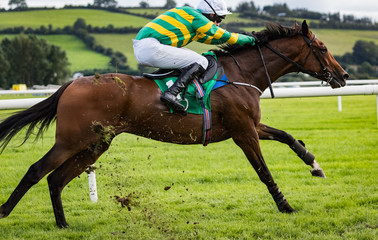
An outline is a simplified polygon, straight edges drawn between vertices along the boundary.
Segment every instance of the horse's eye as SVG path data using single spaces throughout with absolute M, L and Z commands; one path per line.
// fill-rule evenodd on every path
M 327 53 L 327 48 L 324 48 L 320 49 L 320 52 L 323 54 Z

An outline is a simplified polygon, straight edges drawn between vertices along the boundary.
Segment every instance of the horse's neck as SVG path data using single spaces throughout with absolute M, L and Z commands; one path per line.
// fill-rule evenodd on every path
M 246 81 L 251 84 L 261 87 L 261 91 L 268 87 L 268 83 L 266 74 L 265 69 L 263 65 L 263 61 L 257 49 L 255 49 L 250 52 L 246 52 L 241 54 L 240 59 L 242 59 L 242 67 L 241 71 L 242 71 Z M 288 73 L 298 71 L 292 64 L 288 62 L 283 59 L 266 47 L 261 48 L 263 58 L 268 72 L 271 80 L 271 82 L 275 82 L 278 78 Z M 293 39 L 286 38 L 271 42 L 272 47 L 276 49 L 284 55 L 293 60 L 299 62 L 302 60 L 299 58 L 302 47 L 302 45 L 298 45 L 298 48 L 292 47 L 295 41 L 297 45 L 297 42 Z

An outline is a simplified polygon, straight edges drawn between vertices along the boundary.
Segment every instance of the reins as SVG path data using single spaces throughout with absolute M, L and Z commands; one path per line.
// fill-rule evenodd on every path
M 328 84 L 334 80 L 331 73 L 328 71 L 320 59 L 316 51 L 313 47 L 313 44 L 317 38 L 315 34 L 313 40 L 311 40 L 301 32 L 302 36 L 307 45 L 310 49 L 310 51 L 304 60 L 302 64 L 299 64 L 281 53 L 274 48 L 268 43 L 261 43 L 261 45 L 266 47 L 274 53 L 286 61 L 298 68 L 298 72 L 300 71 L 308 74 L 313 77 L 318 78 L 324 78 Z M 307 60 L 311 53 L 312 52 L 319 63 L 323 73 L 319 73 L 306 69 L 304 66 Z M 261 49 L 260 45 L 256 44 L 258 50 L 260 55 L 261 60 L 263 64 L 268 83 L 269 89 L 270 89 L 271 97 L 274 98 L 275 96 L 273 91 L 271 79 Z M 236 85 L 246 86 L 251 87 L 257 90 L 260 94 L 264 93 L 259 88 L 251 84 L 239 82 L 223 81 L 229 84 Z M 236 58 L 231 54 L 229 54 L 233 59 L 235 63 L 241 72 L 240 65 Z M 336 81 L 337 85 L 339 83 Z
M 274 94 L 271 81 L 270 76 L 267 69 L 263 56 L 261 49 L 259 45 L 257 45 L 257 47 L 259 51 L 260 57 L 262 61 L 264 67 L 265 73 L 267 77 L 269 89 L 270 89 L 271 97 L 273 98 L 275 97 Z
M 301 33 L 302 36 L 304 40 L 307 44 L 310 49 L 309 53 L 304 60 L 302 64 L 303 65 L 299 64 L 286 56 L 282 54 L 271 46 L 269 43 L 262 43 L 262 45 L 266 47 L 283 59 L 298 68 L 298 71 L 309 74 L 311 76 L 317 78 L 324 78 L 325 80 L 328 84 L 332 81 L 334 80 L 331 73 L 328 71 L 320 59 L 316 51 L 313 47 L 313 44 L 317 38 L 315 34 L 314 37 L 311 41 L 307 36 L 306 36 Z M 319 73 L 306 69 L 304 66 L 311 52 L 312 52 L 319 63 L 323 72 L 319 74 Z M 266 67 L 261 50 L 259 45 L 257 45 L 265 70 L 272 96 L 272 98 L 274 97 L 269 74 Z

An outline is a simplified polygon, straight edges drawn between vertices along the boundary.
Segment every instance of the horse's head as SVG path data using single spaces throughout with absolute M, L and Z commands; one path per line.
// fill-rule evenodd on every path
M 332 88 L 338 88 L 342 87 L 346 85 L 346 81 L 349 77 L 348 73 L 344 70 L 334 58 L 329 51 L 324 43 L 317 38 L 310 30 L 305 20 L 302 24 L 301 28 L 296 22 L 296 29 L 298 29 L 303 38 L 303 39 L 307 46 L 301 53 L 304 59 L 302 64 L 303 68 L 307 70 L 310 75 L 328 83 L 329 83 Z

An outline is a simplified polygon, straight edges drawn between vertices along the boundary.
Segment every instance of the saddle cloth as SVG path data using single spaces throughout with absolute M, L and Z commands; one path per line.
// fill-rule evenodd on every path
M 209 62 L 209 66 L 206 71 L 203 75 L 199 80 L 205 93 L 204 94 L 203 101 L 207 110 L 211 111 L 210 94 L 213 89 L 215 89 L 214 86 L 218 86 L 223 85 L 216 82 L 219 80 L 223 81 L 228 79 L 226 77 L 224 74 L 223 68 L 216 58 L 215 54 L 212 51 L 201 54 L 208 58 Z M 203 109 L 201 104 L 201 100 L 198 93 L 195 85 L 192 82 L 188 87 L 186 95 L 187 102 L 181 98 L 183 94 L 182 92 L 178 98 L 179 98 L 184 106 L 187 106 L 188 113 L 197 114 L 204 114 Z M 162 92 L 166 91 L 177 79 L 181 72 L 180 70 L 170 70 L 159 73 L 160 69 L 159 71 L 151 74 L 143 74 L 145 77 L 153 79 L 158 85 Z

